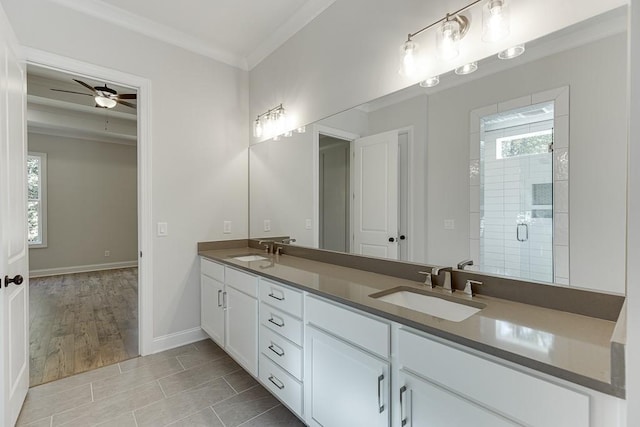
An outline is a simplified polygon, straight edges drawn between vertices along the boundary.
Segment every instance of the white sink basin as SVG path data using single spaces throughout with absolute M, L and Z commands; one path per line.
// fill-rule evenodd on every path
M 233 257 L 233 259 L 245 262 L 257 261 L 266 260 L 267 258 L 262 256 L 256 255 L 246 255 L 242 256 L 239 256 Z
M 430 296 L 415 292 L 405 291 L 399 291 L 378 297 L 375 299 L 407 308 L 413 310 L 454 322 L 461 322 L 482 309 L 450 301 L 441 298 Z

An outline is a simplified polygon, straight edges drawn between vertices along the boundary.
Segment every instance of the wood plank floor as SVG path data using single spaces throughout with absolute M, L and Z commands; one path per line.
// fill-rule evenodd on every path
M 37 385 L 126 360 L 138 356 L 138 315 L 137 268 L 124 269 L 72 274 L 30 279 L 30 386 Z

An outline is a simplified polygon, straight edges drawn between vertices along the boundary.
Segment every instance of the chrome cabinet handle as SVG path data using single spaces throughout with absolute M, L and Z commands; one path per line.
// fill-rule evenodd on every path
M 218 300 L 218 307 L 222 307 L 222 306 L 221 298 L 222 290 L 218 290 L 217 296 Z
M 283 301 L 285 299 L 284 296 L 280 297 L 274 294 L 274 290 L 270 290 L 272 291 L 267 295 L 270 297 L 279 301 Z
M 274 353 L 280 357 L 284 356 L 285 353 L 284 350 L 272 342 L 270 343 L 272 344 L 267 347 Z
M 404 386 L 400 388 L 399 398 L 400 396 L 400 410 L 401 426 L 405 426 L 407 423 L 407 418 L 405 414 L 405 409 L 403 395 L 405 394 L 407 390 L 406 386 Z
M 285 388 L 285 385 L 272 374 L 268 377 L 268 379 L 269 381 L 274 384 L 277 388 L 281 390 Z
M 285 324 L 283 320 L 272 314 L 271 313 L 271 317 L 267 320 L 271 323 L 277 326 L 278 327 L 284 327 Z M 279 321 L 278 323 L 275 319 L 278 319 Z
M 228 307 L 227 306 L 227 293 L 226 291 L 222 293 L 223 305 L 223 309 L 225 309 L 225 311 Z
M 381 400 L 382 400 L 381 390 L 382 388 L 382 381 L 384 380 L 384 376 L 382 373 L 378 378 L 378 399 L 379 413 L 383 412 L 385 408 L 384 405 Z

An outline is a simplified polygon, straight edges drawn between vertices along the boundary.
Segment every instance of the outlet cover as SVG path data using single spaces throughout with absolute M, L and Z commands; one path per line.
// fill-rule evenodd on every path
M 454 230 L 455 228 L 455 220 L 453 219 L 445 219 L 444 222 L 444 229 L 447 230 Z
M 271 231 L 271 221 L 269 219 L 265 219 L 264 222 L 264 227 L 263 231 L 267 232 L 270 231 Z
M 224 221 L 223 229 L 223 233 L 226 234 L 230 234 L 231 232 L 231 221 Z
M 305 229 L 310 230 L 312 227 L 312 220 L 310 219 L 306 219 L 305 222 Z
M 109 250 L 105 250 L 104 255 L 106 257 L 110 257 L 110 252 Z

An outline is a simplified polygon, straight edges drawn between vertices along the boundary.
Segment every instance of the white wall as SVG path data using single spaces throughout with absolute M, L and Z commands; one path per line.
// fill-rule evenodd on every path
M 570 222 L 570 283 L 575 286 L 624 293 L 626 213 L 625 202 L 627 135 L 625 126 L 626 110 L 626 34 L 620 34 L 505 71 L 429 96 L 429 145 L 427 157 L 427 175 L 428 191 L 427 212 L 429 237 L 427 247 L 428 260 L 436 264 L 451 265 L 469 254 L 469 112 L 473 109 L 566 85 L 570 86 Z M 444 230 L 443 221 L 450 218 L 456 219 L 456 230 Z M 602 280 L 602 266 L 607 266 L 607 280 Z
M 200 315 L 199 265 L 196 253 L 196 241 L 247 238 L 247 148 L 249 139 L 247 73 L 212 60 L 64 8 L 52 2 L 41 0 L 1 0 L 20 41 L 23 45 L 146 78 L 151 81 L 151 123 L 152 210 L 153 222 L 166 221 L 169 226 L 169 236 L 153 238 L 153 334 L 155 338 L 199 327 Z M 222 234 L 224 219 L 233 221 L 231 234 Z
M 28 150 L 47 153 L 47 247 L 29 249 L 29 271 L 57 269 L 137 261 L 137 159 L 135 146 L 98 142 L 29 133 L 28 138 Z M 110 251 L 110 257 L 103 256 L 106 250 Z

